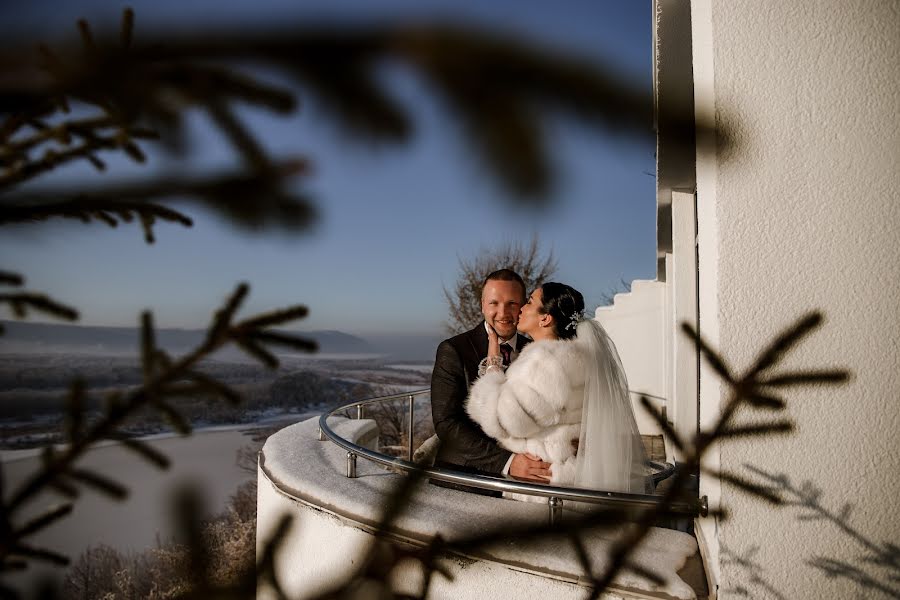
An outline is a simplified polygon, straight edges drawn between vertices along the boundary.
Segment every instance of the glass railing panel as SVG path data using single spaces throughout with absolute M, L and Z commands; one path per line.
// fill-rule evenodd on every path
M 630 494 L 526 482 L 512 479 L 470 474 L 431 466 L 430 461 L 414 461 L 417 452 L 434 434 L 430 410 L 430 389 L 421 389 L 362 400 L 341 406 L 320 416 L 320 440 L 329 440 L 348 451 L 347 476 L 352 478 L 356 472 L 356 461 L 360 458 L 374 462 L 395 471 L 412 473 L 433 479 L 495 491 L 547 497 L 552 521 L 558 518 L 563 502 L 577 502 L 620 507 L 649 508 L 658 504 L 661 497 L 651 494 Z M 327 424 L 327 418 L 340 414 L 352 418 L 370 418 L 376 421 L 382 433 L 376 450 L 361 447 L 335 434 Z M 705 498 L 677 500 L 669 505 L 669 513 L 691 516 L 706 515 Z M 647 474 L 657 484 L 674 473 L 674 466 L 665 462 L 648 461 Z

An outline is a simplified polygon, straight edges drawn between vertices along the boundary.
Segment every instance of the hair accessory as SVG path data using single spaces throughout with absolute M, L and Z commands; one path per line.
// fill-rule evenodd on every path
M 576 328 L 578 324 L 584 317 L 584 310 L 574 312 L 570 317 L 570 321 L 565 327 L 566 330 L 572 329 Z

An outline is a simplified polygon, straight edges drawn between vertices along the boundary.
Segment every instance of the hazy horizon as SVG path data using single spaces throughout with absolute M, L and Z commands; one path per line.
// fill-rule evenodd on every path
M 0 355 L 20 355 L 53 354 L 80 356 L 89 355 L 105 355 L 135 358 L 139 355 L 139 327 L 103 326 L 0 320 L 5 332 L 0 338 Z M 373 358 L 396 361 L 432 362 L 438 342 L 446 336 L 442 333 L 356 334 L 334 330 L 275 328 L 317 340 L 320 349 L 314 353 L 306 353 L 283 347 L 271 348 L 277 355 L 296 359 Z M 177 354 L 195 348 L 202 342 L 206 328 L 156 328 L 156 338 L 160 347 Z M 254 358 L 247 356 L 235 347 L 229 346 L 217 352 L 211 359 L 216 360 L 257 362 Z

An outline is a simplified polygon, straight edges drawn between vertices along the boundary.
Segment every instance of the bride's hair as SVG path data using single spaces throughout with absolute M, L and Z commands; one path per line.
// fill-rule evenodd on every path
M 549 314 L 553 317 L 555 332 L 560 339 L 568 339 L 576 336 L 576 325 L 583 316 L 584 310 L 584 300 L 582 294 L 570 286 L 555 282 L 547 282 L 541 285 L 542 297 L 541 314 Z

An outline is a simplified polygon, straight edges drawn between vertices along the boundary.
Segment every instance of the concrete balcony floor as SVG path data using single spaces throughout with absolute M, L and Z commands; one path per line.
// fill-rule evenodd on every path
M 359 459 L 357 479 L 346 478 L 346 453 L 332 442 L 318 440 L 316 418 L 283 429 L 269 438 L 260 454 L 257 539 L 260 549 L 284 512 L 294 516 L 294 524 L 275 561 L 279 577 L 289 597 L 307 597 L 330 588 L 351 575 L 374 540 L 372 533 L 381 517 L 385 502 L 404 476 Z M 562 539 L 533 542 L 504 542 L 463 555 L 444 556 L 440 560 L 453 576 L 452 582 L 437 574 L 430 588 L 430 598 L 583 598 L 588 588 L 587 578 L 569 541 Z M 424 546 L 437 534 L 450 541 L 493 530 L 547 522 L 548 505 L 493 498 L 424 484 L 417 490 L 389 532 L 392 538 L 414 546 Z M 686 533 L 656 528 L 637 551 L 635 561 L 659 574 L 665 582 L 660 586 L 631 573 L 623 573 L 603 598 L 706 598 L 707 592 L 696 540 Z M 363 446 L 374 442 L 378 431 L 373 421 L 337 419 L 329 422 L 336 433 Z M 583 540 L 596 574 L 602 571 L 615 531 L 586 535 Z M 396 569 L 389 584 L 396 590 L 416 594 L 423 578 L 417 563 Z M 268 589 L 260 589 L 259 598 L 270 598 Z

